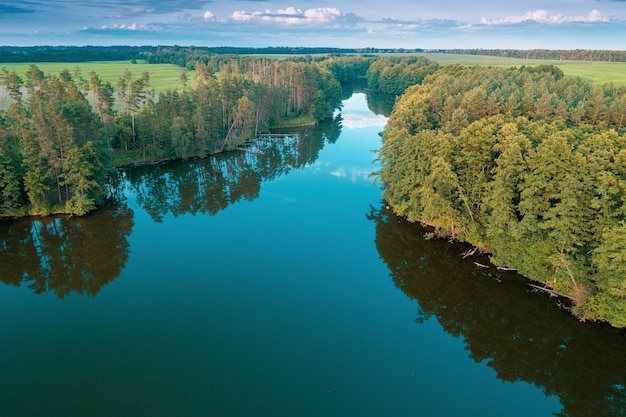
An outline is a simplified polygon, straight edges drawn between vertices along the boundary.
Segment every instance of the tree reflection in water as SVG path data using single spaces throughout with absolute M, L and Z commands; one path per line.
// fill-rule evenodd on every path
M 39 219 L 21 219 L 0 223 L 0 280 L 6 284 L 15 286 L 28 285 L 36 294 L 52 290 L 60 299 L 72 293 L 95 296 L 103 286 L 117 278 L 125 266 L 129 256 L 129 243 L 127 239 L 132 232 L 134 212 L 127 206 L 124 198 L 125 192 L 136 193 L 139 203 L 157 223 L 168 213 L 178 216 L 186 214 L 207 213 L 213 215 L 242 199 L 252 200 L 258 197 L 262 182 L 274 179 L 316 161 L 321 150 L 326 143 L 333 143 L 339 138 L 341 117 L 309 128 L 297 129 L 297 134 L 281 140 L 272 139 L 258 141 L 247 150 L 226 153 L 203 159 L 171 162 L 161 164 L 126 168 L 110 177 L 110 200 L 102 207 L 86 217 L 57 216 Z
M 557 395 L 563 406 L 562 417 L 626 416 L 626 377 L 625 332 L 598 323 L 580 323 L 567 312 L 558 308 L 559 301 L 542 294 L 533 293 L 526 280 L 515 273 L 477 266 L 474 262 L 489 265 L 488 259 L 463 258 L 463 254 L 469 247 L 440 240 L 427 240 L 423 237 L 426 231 L 418 225 L 409 223 L 384 206 L 378 209 L 373 208 L 369 217 L 376 225 L 376 243 L 378 251 L 390 270 L 394 284 L 418 304 L 418 322 L 434 317 L 448 333 L 464 339 L 471 357 L 477 362 L 486 361 L 503 381 L 525 381 L 541 387 L 546 395 Z
M 79 294 L 95 296 L 103 286 L 117 278 L 127 262 L 129 254 L 129 245 L 127 238 L 133 229 L 133 212 L 121 202 L 108 201 L 102 208 L 85 217 L 73 217 L 61 216 L 38 219 L 21 219 L 0 224 L 0 280 L 6 284 L 18 286 L 28 285 L 36 294 L 52 290 L 60 299 L 74 292 Z
M 338 139 L 341 129 L 341 119 L 339 115 L 336 119 L 307 128 L 291 129 L 285 138 L 278 139 L 274 138 L 259 140 L 250 145 L 248 149 L 219 154 L 208 158 L 185 161 L 179 161 L 147 166 L 130 167 L 123 169 L 115 180 L 117 192 L 122 195 L 126 190 L 137 195 L 137 201 L 150 215 L 154 221 L 161 222 L 168 213 L 176 217 L 188 214 L 204 213 L 214 215 L 234 203 L 243 199 L 251 201 L 258 197 L 262 182 L 272 180 L 284 175 L 293 169 L 301 168 L 316 161 L 325 144 L 334 142 Z

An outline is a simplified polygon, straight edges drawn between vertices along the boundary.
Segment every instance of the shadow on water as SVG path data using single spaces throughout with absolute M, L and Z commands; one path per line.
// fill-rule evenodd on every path
M 393 109 L 395 103 L 396 97 L 393 95 L 388 94 L 374 91 L 369 91 L 367 95 L 367 100 L 369 109 L 375 114 L 384 116 L 389 117 Z
M 139 205 L 157 222 L 162 222 L 167 213 L 176 216 L 200 213 L 214 215 L 234 203 L 243 199 L 250 201 L 257 198 L 263 182 L 272 180 L 315 162 L 326 143 L 334 143 L 339 137 L 341 129 L 341 117 L 311 127 L 294 129 L 283 132 L 287 136 L 279 139 L 275 138 L 261 139 L 253 142 L 243 149 L 216 155 L 210 158 L 171 162 L 161 164 L 126 168 L 120 171 L 119 176 L 113 180 L 119 193 L 129 192 L 136 195 Z
M 39 219 L 20 219 L 4 223 L 0 227 L 0 280 L 6 284 L 15 286 L 28 285 L 36 294 L 52 290 L 58 297 L 62 298 L 73 292 L 85 295 L 95 296 L 103 286 L 117 278 L 127 262 L 129 254 L 129 244 L 127 239 L 133 228 L 133 212 L 122 203 L 108 200 L 102 208 L 85 217 L 51 217 Z
M 73 293 L 95 296 L 103 286 L 117 278 L 125 266 L 129 256 L 129 238 L 134 224 L 134 212 L 128 207 L 124 195 L 134 192 L 141 207 L 157 222 L 161 222 L 167 213 L 177 216 L 186 214 L 207 213 L 213 215 L 241 199 L 252 200 L 258 197 L 262 182 L 272 180 L 316 161 L 323 146 L 338 139 L 341 129 L 341 117 L 312 127 L 296 129 L 297 135 L 283 139 L 258 140 L 245 151 L 235 151 L 203 159 L 124 168 L 110 178 L 110 198 L 103 207 L 84 217 L 59 216 L 37 219 L 28 218 L 0 223 L 0 281 L 8 285 L 19 286 L 26 285 L 36 293 L 51 291 L 61 298 Z
M 418 304 L 417 322 L 423 322 L 434 317 L 448 333 L 463 338 L 471 357 L 477 362 L 485 361 L 503 381 L 524 381 L 541 387 L 545 394 L 558 396 L 563 406 L 561 417 L 610 417 L 626 416 L 626 377 L 625 332 L 595 323 L 580 323 L 566 311 L 558 308 L 558 301 L 543 294 L 533 293 L 526 280 L 515 273 L 477 266 L 474 261 L 489 266 L 488 259 L 462 258 L 468 247 L 440 240 L 430 241 L 423 238 L 425 230 L 398 217 L 383 206 L 372 210 L 369 217 L 375 224 L 377 249 L 390 271 L 394 284 Z

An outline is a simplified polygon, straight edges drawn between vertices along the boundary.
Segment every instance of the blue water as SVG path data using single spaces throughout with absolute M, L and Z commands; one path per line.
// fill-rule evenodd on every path
M 422 323 L 415 322 L 420 304 L 393 285 L 389 270 L 376 247 L 376 224 L 367 217 L 372 208 L 381 206 L 381 189 L 368 174 L 377 168 L 373 162 L 385 119 L 369 112 L 364 94 L 356 94 L 344 104 L 341 135 L 335 143 L 325 143 L 316 161 L 296 168 L 273 180 L 263 180 L 257 198 L 239 200 L 215 214 L 167 214 L 156 223 L 132 193 L 126 192 L 134 223 L 128 238 L 130 255 L 118 277 L 103 286 L 94 297 L 73 292 L 61 299 L 52 291 L 36 294 L 27 286 L 0 285 L 0 417 L 56 416 L 374 416 L 503 417 L 551 416 L 563 409 L 558 397 L 527 381 L 503 382 L 487 361 L 472 360 L 464 338 L 449 334 L 434 316 Z M 104 250 L 98 257 L 113 256 Z

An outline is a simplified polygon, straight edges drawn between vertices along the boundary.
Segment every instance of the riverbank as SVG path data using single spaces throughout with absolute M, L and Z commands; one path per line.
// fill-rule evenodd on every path
M 108 165 L 110 168 L 109 173 L 121 168 L 136 165 L 155 164 L 180 160 L 183 158 L 165 158 L 153 159 L 147 158 L 145 153 L 140 150 L 136 150 L 126 151 L 117 149 L 116 151 L 111 150 L 111 159 Z M 59 215 L 78 215 L 68 210 L 65 203 L 58 203 L 46 208 L 46 211 L 34 211 L 31 206 L 23 206 L 0 213 L 0 221 L 28 217 L 41 217 Z M 317 122 L 309 115 L 303 115 L 284 121 L 280 124 L 271 127 L 270 130 L 281 130 L 293 128 L 299 128 L 315 126 Z M 191 155 L 184 159 L 204 158 L 219 154 L 227 150 L 218 150 L 214 152 L 206 155 Z M 93 209 L 83 214 L 87 214 L 102 204 L 96 202 Z

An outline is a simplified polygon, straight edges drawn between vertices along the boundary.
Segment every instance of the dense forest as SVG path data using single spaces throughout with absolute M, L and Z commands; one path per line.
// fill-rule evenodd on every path
M 371 90 L 376 91 L 395 96 L 400 96 L 411 86 L 421 84 L 426 76 L 435 73 L 439 67 L 438 63 L 430 60 L 422 56 L 416 56 L 408 58 L 394 56 L 390 57 L 382 57 L 372 62 L 366 74 L 367 80 L 367 87 Z
M 379 175 L 384 185 L 384 197 L 398 214 L 434 228 L 433 234 L 467 242 L 490 254 L 493 263 L 504 268 L 514 268 L 524 275 L 545 285 L 545 290 L 572 299 L 574 313 L 583 320 L 605 320 L 618 327 L 626 327 L 626 268 L 624 248 L 626 244 L 626 144 L 625 140 L 626 88 L 616 88 L 610 85 L 592 86 L 576 78 L 564 78 L 560 70 L 551 66 L 511 68 L 467 67 L 453 65 L 444 67 L 425 79 L 422 85 L 411 87 L 396 103 L 383 136 L 383 146 L 379 155 L 382 165 Z
M 360 58 L 330 58 L 319 62 L 303 59 L 285 60 L 228 56 L 212 62 L 212 67 L 198 61 L 195 67 L 193 88 L 184 67 L 180 71 L 180 88 L 154 95 L 150 86 L 150 76 L 148 71 L 136 76 L 127 70 L 120 78 L 116 86 L 101 81 L 95 72 L 86 78 L 78 71 L 64 70 L 58 74 L 44 74 L 35 64 L 31 65 L 25 80 L 4 68 L 0 73 L 0 83 L 8 90 L 8 97 L 2 96 L 0 115 L 0 213 L 6 216 L 59 213 L 84 214 L 94 209 L 106 194 L 105 180 L 112 161 L 120 163 L 201 157 L 218 152 L 237 148 L 250 139 L 285 121 L 300 118 L 307 124 L 330 118 L 341 103 L 343 92 L 337 77 L 344 79 L 363 77 L 367 68 Z
M 0 82 L 7 93 L 0 101 L 0 213 L 4 216 L 59 213 L 85 214 L 95 208 L 111 188 L 107 183 L 112 165 L 201 157 L 241 147 L 246 141 L 286 122 L 308 124 L 331 118 L 351 84 L 358 82 L 382 97 L 379 103 L 396 101 L 383 136 L 379 177 L 384 187 L 383 196 L 397 214 L 430 227 L 433 235 L 466 242 L 489 255 L 496 266 L 515 270 L 541 284 L 542 290 L 571 299 L 572 311 L 582 320 L 604 320 L 617 327 L 626 327 L 626 210 L 626 142 L 626 87 L 594 86 L 577 78 L 565 77 L 559 68 L 547 65 L 506 68 L 452 65 L 442 66 L 422 56 L 327 55 L 321 56 L 301 55 L 279 59 L 215 53 L 199 48 L 159 47 L 145 50 L 129 48 L 134 57 L 151 62 L 169 62 L 180 66 L 179 88 L 154 95 L 148 72 L 134 74 L 127 70 L 115 85 L 102 81 L 95 72 L 85 77 L 78 70 L 46 75 L 33 63 L 23 81 L 15 72 L 0 70 Z M 190 81 L 189 68 L 195 69 Z

